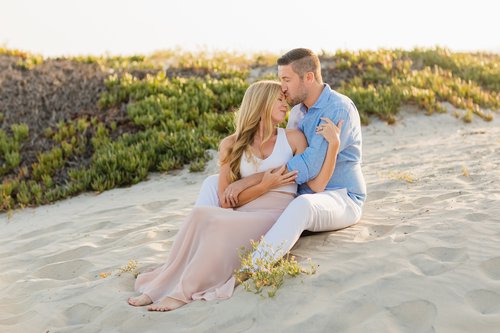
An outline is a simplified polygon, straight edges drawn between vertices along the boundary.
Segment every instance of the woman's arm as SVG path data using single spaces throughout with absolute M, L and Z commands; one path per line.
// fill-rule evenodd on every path
M 318 126 L 316 134 L 321 135 L 328 141 L 328 146 L 325 158 L 319 174 L 313 179 L 307 182 L 308 187 L 315 192 L 322 192 L 326 187 L 333 174 L 335 167 L 340 144 L 340 135 L 343 122 L 344 121 L 340 120 L 337 127 L 329 118 L 320 118 L 326 122 Z
M 226 199 L 225 190 L 230 184 L 230 180 L 229 176 L 230 172 L 230 167 L 229 163 L 221 163 L 226 157 L 230 147 L 234 144 L 234 136 L 229 136 L 221 141 L 219 149 L 220 170 L 219 174 L 218 195 L 222 208 L 232 208 L 241 206 L 259 197 L 273 188 L 293 183 L 297 173 L 295 171 L 284 173 L 287 167 L 283 166 L 280 168 L 264 172 L 261 181 L 257 184 L 249 187 L 242 191 L 237 197 L 238 202 L 235 205 Z
M 252 186 L 259 184 L 262 180 L 264 172 L 259 172 L 261 173 L 256 173 L 247 177 L 242 178 L 236 181 L 229 184 L 226 188 L 223 194 L 225 198 L 224 200 L 230 202 L 232 207 L 235 207 L 239 205 L 238 198 L 240 194 L 243 190 L 247 189 Z
M 224 195 L 225 190 L 230 183 L 230 167 L 229 163 L 223 163 L 229 151 L 229 148 L 234 144 L 235 138 L 233 135 L 227 137 L 222 140 L 219 146 L 219 161 L 220 167 L 218 181 L 218 195 L 220 203 L 222 208 L 231 208 L 230 203 L 226 199 Z
M 290 184 L 293 184 L 296 177 L 297 171 L 286 172 L 286 167 L 284 164 L 282 167 L 275 169 L 270 169 L 263 173 L 263 176 L 261 182 L 246 189 L 241 192 L 238 197 L 238 202 L 232 207 L 239 207 L 249 202 L 254 200 L 274 188 Z

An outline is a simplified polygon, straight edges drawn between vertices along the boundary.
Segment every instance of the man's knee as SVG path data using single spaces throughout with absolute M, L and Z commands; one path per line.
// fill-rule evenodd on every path
M 312 211 L 313 205 L 312 198 L 313 200 L 313 194 L 303 194 L 294 199 L 289 205 L 289 207 L 291 206 L 298 212 L 310 213 Z
M 306 195 L 301 195 L 294 199 L 288 206 L 282 216 L 289 220 L 286 225 L 290 225 L 291 222 L 298 228 L 304 230 L 310 224 L 313 217 L 313 205 L 309 194 L 304 194 Z

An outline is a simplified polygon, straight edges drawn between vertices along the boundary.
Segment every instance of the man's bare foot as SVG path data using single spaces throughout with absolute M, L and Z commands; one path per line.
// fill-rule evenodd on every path
M 186 304 L 186 303 L 183 302 L 179 300 L 168 297 L 166 297 L 159 302 L 154 304 L 153 306 L 147 307 L 148 311 L 158 311 L 162 312 L 175 310 L 176 309 Z
M 141 295 L 136 297 L 131 297 L 128 299 L 128 303 L 133 306 L 143 306 L 148 305 L 153 303 L 150 297 L 144 294 Z

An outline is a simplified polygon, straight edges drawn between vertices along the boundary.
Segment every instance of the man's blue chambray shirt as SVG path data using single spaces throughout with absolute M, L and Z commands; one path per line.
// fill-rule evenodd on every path
M 304 133 L 308 142 L 308 147 L 304 152 L 293 157 L 287 164 L 288 171 L 298 170 L 297 184 L 299 184 L 298 194 L 315 193 L 305 184 L 309 180 L 315 178 L 321 169 L 326 153 L 328 142 L 320 135 L 316 133 L 316 127 L 321 123 L 325 123 L 319 118 L 328 117 L 337 125 L 342 118 L 344 122 L 341 130 L 339 151 L 334 172 L 324 191 L 346 188 L 349 195 L 357 205 L 362 206 L 366 198 L 366 187 L 361 168 L 362 140 L 361 127 L 359 115 L 354 103 L 347 97 L 333 90 L 326 84 L 322 92 L 315 104 L 308 109 L 305 105 L 299 104 L 292 109 L 289 119 L 288 128 L 298 128 Z

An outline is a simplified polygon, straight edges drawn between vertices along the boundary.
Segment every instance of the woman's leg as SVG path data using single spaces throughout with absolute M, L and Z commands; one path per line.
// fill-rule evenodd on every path
M 197 199 L 194 207 L 204 207 L 202 206 L 211 207 L 221 207 L 220 202 L 218 196 L 218 174 L 212 175 L 206 178 L 203 182 Z
M 240 211 L 208 207 L 201 207 L 195 208 L 182 228 L 175 242 L 168 260 L 165 265 L 150 273 L 140 274 L 136 282 L 136 290 L 140 291 L 149 296 L 155 304 L 148 309 L 159 311 L 171 310 L 197 299 L 211 300 L 229 298 L 232 294 L 234 287 L 233 272 L 240 267 L 239 249 L 243 246 L 249 247 L 251 239 L 258 240 L 270 228 L 286 205 L 291 201 L 291 197 L 273 194 L 268 196 L 262 197 L 257 201 L 242 207 Z

